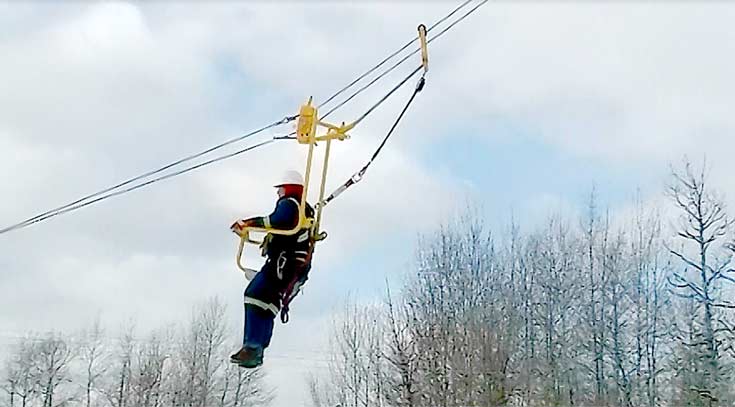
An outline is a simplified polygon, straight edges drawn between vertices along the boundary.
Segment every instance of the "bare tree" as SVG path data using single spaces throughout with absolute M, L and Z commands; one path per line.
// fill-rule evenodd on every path
M 107 364 L 104 340 L 105 331 L 101 324 L 100 318 L 96 318 L 90 327 L 83 333 L 80 345 L 80 359 L 85 365 L 85 374 L 84 393 L 85 397 L 84 404 L 87 407 L 92 407 L 93 403 L 93 394 L 97 389 L 98 380 L 103 377 L 107 370 Z
M 375 306 L 359 306 L 355 304 L 346 304 L 344 313 L 335 319 L 333 323 L 333 333 L 330 345 L 333 351 L 332 358 L 328 366 L 331 374 L 328 388 L 321 387 L 319 382 L 313 379 L 310 385 L 313 390 L 312 400 L 316 403 L 323 403 L 327 400 L 335 401 L 344 407 L 354 407 L 380 404 L 384 395 L 379 392 L 381 379 L 376 379 L 377 373 L 385 370 L 377 366 L 383 362 L 380 357 L 382 350 L 382 344 L 381 340 L 382 332 L 377 316 L 380 311 Z
M 17 344 L 13 347 L 13 351 L 7 361 L 6 374 L 3 387 L 9 396 L 9 406 L 12 407 L 18 406 L 23 407 L 30 407 L 39 394 L 38 379 L 38 373 L 33 361 L 34 343 L 32 338 L 26 337 L 19 340 Z
M 700 379 L 685 391 L 696 393 L 704 406 L 727 402 L 722 380 L 727 378 L 727 371 L 721 354 L 722 340 L 717 333 L 721 328 L 717 326 L 721 313 L 718 309 L 735 307 L 732 302 L 726 300 L 721 296 L 723 284 L 735 282 L 730 273 L 732 253 L 724 253 L 720 250 L 716 251 L 728 234 L 733 223 L 728 217 L 724 203 L 708 186 L 705 166 L 697 173 L 689 162 L 685 161 L 682 170 L 672 170 L 673 181 L 668 192 L 681 214 L 677 227 L 677 235 L 688 246 L 679 249 L 669 248 L 670 253 L 680 261 L 683 266 L 682 270 L 673 272 L 669 281 L 678 297 L 696 303 L 695 314 L 700 314 L 689 331 L 692 340 L 686 342 L 686 347 L 702 349 L 695 350 L 703 359 L 701 364 L 696 365 L 693 373 L 700 375 Z
M 418 273 L 407 281 L 404 291 L 405 310 L 399 319 L 393 313 L 391 327 L 393 339 L 389 343 L 400 344 L 397 361 L 403 372 L 403 391 L 410 385 L 410 401 L 420 405 L 458 406 L 463 405 L 494 405 L 506 403 L 515 387 L 509 380 L 509 366 L 512 350 L 520 340 L 517 333 L 522 327 L 522 318 L 515 315 L 514 308 L 519 301 L 513 297 L 515 276 L 500 267 L 491 235 L 474 212 L 470 212 L 453 223 L 442 227 L 435 234 L 426 237 L 420 242 L 417 262 Z
M 604 305 L 603 290 L 605 273 L 597 261 L 600 256 L 598 252 L 599 242 L 599 234 L 607 232 L 599 227 L 600 219 L 597 210 L 597 205 L 595 191 L 593 190 L 590 196 L 587 220 L 584 230 L 584 264 L 586 276 L 586 322 L 590 332 L 588 349 L 592 360 L 593 369 L 595 402 L 600 403 L 606 398 L 606 392 L 604 354 L 604 340 L 605 336 L 604 323 Z
M 225 362 L 223 346 L 226 338 L 227 329 L 224 318 L 225 312 L 225 307 L 222 302 L 215 298 L 194 308 L 190 322 L 184 329 L 183 338 L 178 351 L 179 367 L 183 373 L 181 379 L 179 392 L 181 405 L 203 407 L 215 404 L 214 388 L 218 386 L 217 381 L 219 377 L 217 373 L 222 367 Z
M 389 300 L 389 311 L 379 305 L 368 305 L 346 304 L 344 313 L 333 320 L 333 335 L 330 344 L 332 351 L 332 358 L 328 364 L 329 374 L 325 380 L 313 376 L 308 379 L 312 402 L 316 406 L 327 406 L 340 405 L 344 407 L 373 406 L 398 406 L 415 405 L 413 398 L 416 392 L 412 386 L 416 358 L 407 355 L 406 343 L 408 331 L 405 321 L 397 319 L 393 303 Z
M 665 361 L 665 349 L 661 346 L 672 320 L 664 311 L 670 304 L 666 289 L 666 281 L 665 264 L 662 264 L 663 248 L 660 217 L 657 211 L 645 208 L 638 191 L 635 201 L 635 210 L 631 224 L 630 255 L 632 262 L 631 266 L 633 274 L 634 289 L 630 290 L 631 300 L 634 305 L 635 321 L 635 372 L 638 390 L 637 404 L 646 404 L 650 407 L 656 406 L 662 397 L 659 385 Z
M 129 380 L 130 394 L 129 404 L 138 407 L 159 407 L 165 400 L 165 395 L 163 391 L 165 377 L 165 365 L 168 358 L 168 355 L 163 346 L 171 341 L 165 333 L 153 332 L 147 339 L 135 347 L 131 368 L 131 375 Z
M 614 371 L 614 376 L 617 404 L 627 407 L 633 407 L 633 388 L 636 383 L 632 375 L 636 372 L 635 361 L 635 353 L 631 343 L 635 336 L 628 331 L 633 321 L 632 313 L 633 309 L 630 299 L 629 290 L 634 287 L 631 285 L 626 262 L 625 243 L 623 234 L 617 236 L 606 251 L 603 266 L 610 279 L 605 287 L 610 314 L 608 318 L 609 340 L 610 344 L 608 347 Z
M 393 371 L 394 377 L 386 381 L 385 392 L 391 405 L 402 407 L 412 407 L 417 406 L 417 394 L 419 386 L 417 382 L 417 361 L 419 356 L 416 352 L 416 347 L 407 322 L 411 320 L 405 306 L 398 310 L 398 305 L 394 303 L 389 287 L 387 287 L 387 299 L 388 337 L 386 342 L 385 359 L 387 363 L 386 370 Z
M 725 341 L 723 348 L 724 351 L 729 353 L 731 360 L 735 360 L 735 312 L 730 312 L 729 315 L 724 316 L 718 321 L 721 326 L 721 330 L 729 340 Z M 731 256 L 735 255 L 735 241 L 726 244 Z M 727 277 L 732 277 L 735 272 L 735 268 L 730 268 L 727 272 Z M 730 294 L 731 296 L 735 296 L 734 290 L 731 289 Z
M 530 249 L 529 266 L 535 268 L 534 274 L 538 276 L 534 306 L 534 319 L 539 328 L 539 337 L 540 343 L 538 371 L 546 379 L 541 382 L 542 397 L 552 403 L 565 403 L 574 404 L 582 391 L 578 391 L 580 380 L 579 365 L 571 362 L 579 357 L 578 352 L 572 344 L 577 342 L 578 328 L 582 322 L 579 313 L 582 292 L 581 275 L 581 264 L 579 258 L 579 244 L 559 215 L 549 219 L 546 229 L 533 237 Z
M 217 402 L 219 406 L 228 407 L 266 407 L 270 405 L 274 398 L 274 394 L 273 390 L 266 387 L 264 382 L 265 372 L 259 368 L 257 369 L 244 369 L 232 364 L 228 364 L 222 371 L 223 378 L 220 382 L 220 396 Z
M 108 404 L 112 407 L 124 407 L 130 405 L 131 389 L 131 379 L 134 359 L 133 359 L 136 348 L 135 339 L 135 324 L 132 320 L 122 326 L 117 342 L 112 351 L 115 356 L 107 360 L 107 364 L 105 381 L 100 390 Z
M 309 389 L 309 393 L 313 407 L 331 407 L 340 405 L 337 399 L 337 396 L 334 391 L 329 389 L 327 384 L 325 384 L 323 380 L 312 374 L 306 378 Z
M 35 343 L 33 347 L 34 352 L 32 359 L 38 370 L 39 391 L 43 399 L 43 407 L 51 407 L 64 406 L 72 400 L 74 396 L 67 394 L 60 394 L 59 389 L 60 386 L 71 382 L 69 374 L 69 365 L 76 355 L 74 349 L 70 346 L 68 342 L 56 334 L 50 334 Z

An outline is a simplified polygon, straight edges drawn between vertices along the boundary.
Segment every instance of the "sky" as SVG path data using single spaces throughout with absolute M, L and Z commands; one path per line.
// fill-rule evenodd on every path
M 731 112 L 735 65 L 735 6 L 724 2 L 489 2 L 431 45 L 427 83 L 365 179 L 327 207 L 323 226 L 330 236 L 317 249 L 312 276 L 287 325 L 278 324 L 265 360 L 269 383 L 279 391 L 274 406 L 309 405 L 304 375 L 324 373 L 330 321 L 347 301 L 378 301 L 383 295 L 386 279 L 396 287 L 412 265 L 416 236 L 428 233 L 470 203 L 479 207 L 491 228 L 503 229 L 512 217 L 531 229 L 554 210 L 575 214 L 583 209 L 594 186 L 601 202 L 613 213 L 626 213 L 638 188 L 646 202 L 660 203 L 670 166 L 687 155 L 697 162 L 706 156 L 713 182 L 733 208 L 735 160 L 735 116 Z M 311 95 L 318 103 L 415 36 L 417 24 L 437 21 L 461 2 L 244 2 L 10 2 L 0 2 L 0 226 L 5 226 L 290 115 Z M 28 331 L 77 330 L 99 316 L 112 328 L 133 316 L 142 331 L 187 318 L 193 305 L 215 295 L 226 301 L 234 338 L 239 336 L 244 280 L 233 263 L 237 241 L 228 228 L 235 218 L 269 213 L 277 196 L 271 185 L 283 170 L 304 168 L 305 148 L 281 141 L 246 154 L 0 237 L 0 343 Z M 333 190 L 366 162 L 412 92 L 410 82 L 352 132 L 352 138 L 334 145 L 327 186 Z M 418 57 L 330 117 L 336 122 L 353 120 L 419 63 Z M 260 141 L 292 130 L 286 125 L 251 140 Z M 256 268 L 261 260 L 250 247 L 246 263 Z

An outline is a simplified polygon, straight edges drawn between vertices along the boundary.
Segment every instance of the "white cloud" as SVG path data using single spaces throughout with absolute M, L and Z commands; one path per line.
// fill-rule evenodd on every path
M 296 111 L 308 95 L 323 98 L 414 35 L 417 23 L 430 23 L 454 6 L 447 3 L 389 5 L 378 2 L 335 6 L 331 4 L 258 4 L 79 3 L 60 6 L 0 4 L 0 141 L 0 195 L 6 198 L 0 217 L 3 225 L 206 147 Z M 713 182 L 732 197 L 733 118 L 728 109 L 732 88 L 734 34 L 730 27 L 735 8 L 727 4 L 595 4 L 490 3 L 431 46 L 431 66 L 427 86 L 366 178 L 326 209 L 324 227 L 331 235 L 318 251 L 320 278 L 327 278 L 350 258 L 362 254 L 376 239 L 389 239 L 392 234 L 427 231 L 469 195 L 493 186 L 463 181 L 444 162 L 424 163 L 417 152 L 441 138 L 460 138 L 466 130 L 484 132 L 488 144 L 508 135 L 492 133 L 498 120 L 526 127 L 528 134 L 561 149 L 606 163 L 612 169 L 633 165 L 656 172 L 686 151 L 695 157 L 706 151 L 713 166 Z M 274 200 L 271 181 L 283 168 L 303 166 L 303 147 L 279 143 L 240 157 L 0 238 L 0 308 L 12 310 L 0 316 L 2 326 L 22 330 L 89 320 L 98 310 L 115 320 L 134 312 L 143 318 L 175 320 L 188 314 L 188 304 L 206 294 L 218 294 L 230 301 L 234 324 L 238 324 L 242 279 L 234 270 L 235 238 L 226 230 L 233 218 L 270 211 Z M 359 168 L 377 146 L 411 91 L 406 87 L 353 132 L 352 140 L 335 144 L 328 182 L 330 191 Z M 578 198 L 542 195 L 521 203 L 521 216 L 539 217 L 551 208 L 573 212 Z M 336 121 L 354 119 L 401 76 L 399 72 L 332 117 Z M 328 307 L 345 287 L 330 287 L 308 299 Z M 310 331 L 298 322 L 283 329 L 278 341 Z M 44 304 L 54 304 L 46 313 L 34 312 Z M 274 376 L 284 371 L 274 364 Z M 249 263 L 260 261 L 250 252 Z
M 457 86 L 458 98 L 464 96 L 471 102 L 467 105 L 529 122 L 553 143 L 585 155 L 590 154 L 615 160 L 617 165 L 627 160 L 665 160 L 691 148 L 699 149 L 717 139 L 694 139 L 694 132 L 714 125 L 725 131 L 732 131 L 733 123 L 726 111 L 726 102 L 733 90 L 729 75 L 735 62 L 728 52 L 735 44 L 729 25 L 735 8 L 725 4 L 616 4 L 598 5 L 525 3 L 516 5 L 496 5 L 485 37 L 468 45 L 465 64 L 458 64 L 453 79 L 462 76 L 475 78 L 470 87 Z

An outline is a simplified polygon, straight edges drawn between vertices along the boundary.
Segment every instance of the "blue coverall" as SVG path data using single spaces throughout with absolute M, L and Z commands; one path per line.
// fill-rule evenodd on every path
M 268 243 L 266 247 L 266 261 L 261 269 L 250 282 L 245 291 L 245 310 L 243 346 L 261 352 L 269 346 L 273 331 L 274 319 L 281 307 L 281 295 L 294 279 L 297 272 L 301 285 L 306 281 L 306 276 L 310 268 L 307 253 L 310 243 L 308 229 L 304 229 L 291 236 L 273 234 L 267 237 Z M 297 197 L 289 196 L 284 196 L 277 201 L 275 211 L 267 217 L 259 218 L 257 226 L 289 230 L 293 228 L 299 223 L 299 201 Z M 306 216 L 313 217 L 313 210 L 307 203 Z

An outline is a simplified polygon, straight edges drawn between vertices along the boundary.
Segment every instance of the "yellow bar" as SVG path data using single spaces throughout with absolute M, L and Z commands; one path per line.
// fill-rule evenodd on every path
M 419 37 L 421 46 L 422 62 L 424 69 L 424 73 L 428 72 L 428 53 L 427 38 L 426 40 L 427 33 L 426 28 L 424 24 L 420 24 L 418 27 Z
M 241 237 L 237 254 L 236 260 L 238 268 L 247 274 L 251 270 L 247 268 L 242 264 L 242 257 L 244 246 L 246 242 L 250 243 L 259 244 L 259 242 L 250 239 L 247 231 L 241 235 Z
M 343 134 L 353 129 L 357 123 L 358 122 L 354 122 L 349 124 L 344 124 L 344 123 L 340 126 L 339 126 L 332 124 L 326 122 L 318 121 L 318 125 L 319 125 L 335 132 Z M 329 134 L 333 132 L 331 132 L 326 133 Z
M 318 125 L 322 126 L 331 130 L 340 131 L 341 129 L 341 127 L 326 122 L 318 121 Z
M 262 243 L 249 239 L 249 232 L 252 231 L 268 233 L 279 235 L 294 235 L 304 228 L 311 227 L 312 223 L 305 217 L 305 210 L 309 186 L 314 149 L 316 141 L 316 137 L 310 136 L 309 149 L 307 160 L 307 165 L 304 178 L 304 187 L 303 192 L 299 206 L 299 222 L 294 228 L 286 230 L 285 229 L 269 228 L 249 227 L 243 228 L 240 234 L 241 238 L 248 241 L 250 243 L 258 244 Z
M 315 145 L 317 140 L 312 135 L 309 145 L 309 149 L 307 159 L 307 164 L 305 174 L 305 182 L 300 204 L 299 207 L 299 224 L 293 231 L 290 235 L 294 234 L 304 227 L 310 227 L 313 225 L 309 223 L 305 216 L 305 210 L 308 194 L 308 189 L 310 181 L 310 176 Z
M 326 186 L 326 179 L 328 167 L 328 162 L 330 154 L 332 138 L 327 140 L 323 166 L 322 177 L 318 202 L 322 202 L 324 198 Z M 317 209 L 316 218 L 313 229 L 312 233 L 312 237 L 316 238 L 319 234 L 319 230 L 321 221 L 323 207 L 318 205 Z
M 240 241 L 236 258 L 236 261 L 238 268 L 244 272 L 247 269 L 241 264 L 241 260 L 246 239 L 246 238 L 241 235 Z

